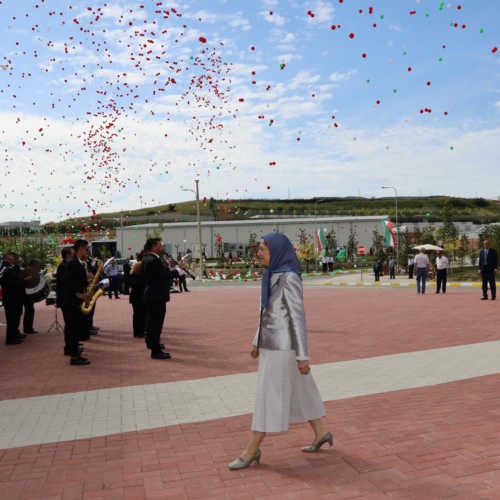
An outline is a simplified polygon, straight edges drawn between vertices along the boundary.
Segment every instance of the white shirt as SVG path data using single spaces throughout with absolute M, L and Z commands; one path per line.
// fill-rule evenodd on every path
M 447 269 L 449 268 L 449 263 L 448 259 L 444 256 L 440 257 L 437 257 L 436 260 L 436 266 L 438 270 Z
M 419 268 L 426 268 L 429 264 L 429 260 L 427 255 L 422 253 L 421 253 L 417 255 L 416 255 L 415 259 L 414 259 L 416 267 Z

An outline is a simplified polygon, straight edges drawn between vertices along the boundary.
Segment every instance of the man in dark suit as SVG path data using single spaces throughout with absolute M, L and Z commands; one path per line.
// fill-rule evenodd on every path
M 491 248 L 489 240 L 485 240 L 483 243 L 483 248 L 480 253 L 479 260 L 479 272 L 482 276 L 482 284 L 483 296 L 481 300 L 488 300 L 487 290 L 489 282 L 491 293 L 491 300 L 496 300 L 496 285 L 495 278 L 498 262 L 497 253 L 495 249 Z
M 178 276 L 178 272 L 168 268 L 167 264 L 162 257 L 164 253 L 164 247 L 160 238 L 151 238 L 146 241 L 145 250 L 149 253 L 143 259 L 141 265 L 141 274 L 143 278 L 144 284 L 143 300 L 146 307 L 146 343 L 148 348 L 151 349 L 151 358 L 156 359 L 171 359 L 170 353 L 162 351 L 164 346 L 160 343 L 161 333 L 166 313 L 166 304 L 170 299 L 170 289 L 171 283 L 174 277 Z
M 75 254 L 73 247 L 64 247 L 61 251 L 62 261 L 59 265 L 56 272 L 56 307 L 61 309 L 63 316 L 65 325 L 64 328 L 64 339 L 65 343 L 64 350 L 64 355 L 70 356 L 70 351 L 68 337 L 68 330 L 67 326 L 68 320 L 66 317 L 66 308 L 64 308 L 65 290 L 65 284 L 64 279 L 68 262 L 73 259 Z
M 32 278 L 28 277 L 23 281 L 19 276 L 19 269 L 15 264 L 16 258 L 14 254 L 9 252 L 4 255 L 4 264 L 3 273 L 1 279 L 1 283 L 3 296 L 2 301 L 5 311 L 6 321 L 7 325 L 6 332 L 6 344 L 20 344 L 26 336 L 19 333 L 19 328 L 20 322 L 23 310 L 23 305 L 26 294 L 25 291 L 25 281 Z
M 63 285 L 65 294 L 63 301 L 63 313 L 66 324 L 67 352 L 71 356 L 70 365 L 86 365 L 91 364 L 89 360 L 81 356 L 81 352 L 79 346 L 79 340 L 86 332 L 88 322 L 80 308 L 83 303 L 88 304 L 91 298 L 86 292 L 87 286 L 87 277 L 86 270 L 83 263 L 87 260 L 89 252 L 88 247 L 88 242 L 85 240 L 77 240 L 74 245 L 75 256 L 68 261 L 63 280 Z

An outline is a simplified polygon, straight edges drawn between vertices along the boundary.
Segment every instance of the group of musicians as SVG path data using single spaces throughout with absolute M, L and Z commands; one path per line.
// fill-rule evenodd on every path
M 165 249 L 161 238 L 149 238 L 130 272 L 130 291 L 129 300 L 133 309 L 133 333 L 135 338 L 144 338 L 146 346 L 151 352 L 151 358 L 164 360 L 172 358 L 161 341 L 161 334 L 166 314 L 166 304 L 170 299 L 170 290 L 174 279 L 184 276 L 187 271 L 182 262 L 177 262 L 165 254 Z M 95 277 L 103 271 L 103 267 L 98 267 L 90 256 L 88 242 L 84 240 L 77 240 L 72 247 L 63 248 L 61 252 L 62 260 L 55 275 L 56 287 L 56 306 L 62 310 L 64 321 L 64 355 L 69 356 L 71 365 L 75 366 L 90 365 L 90 360 L 82 355 L 84 350 L 83 342 L 98 333 L 99 328 L 93 325 L 93 318 L 96 300 L 101 293 L 93 296 L 94 290 L 90 290 L 89 283 L 93 282 Z M 36 333 L 32 325 L 34 313 L 33 301 L 27 300 L 26 290 L 30 277 L 23 278 L 15 256 L 8 252 L 4 257 L 2 280 L 3 298 L 7 322 L 7 344 L 20 344 L 27 333 Z M 19 327 L 23 304 L 25 308 L 24 335 L 19 332 Z M 33 259 L 28 265 L 39 271 L 41 264 Z
M 38 333 L 33 326 L 35 314 L 33 297 L 26 293 L 26 287 L 32 283 L 40 273 L 40 262 L 36 259 L 31 259 L 28 263 L 28 267 L 22 271 L 19 265 L 19 255 L 14 252 L 9 252 L 4 254 L 0 267 L 0 281 L 2 288 L 2 303 L 4 307 L 7 326 L 6 333 L 6 344 L 21 344 L 28 335 Z M 23 318 L 23 334 L 20 330 L 21 318 Z

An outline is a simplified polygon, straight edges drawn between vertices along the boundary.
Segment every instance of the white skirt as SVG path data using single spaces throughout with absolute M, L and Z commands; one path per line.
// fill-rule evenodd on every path
M 294 350 L 270 350 L 260 348 L 256 398 L 251 430 L 262 432 L 282 432 L 287 430 L 290 424 L 303 422 L 320 418 L 326 414 L 323 403 L 312 374 L 303 375 L 299 372 Z

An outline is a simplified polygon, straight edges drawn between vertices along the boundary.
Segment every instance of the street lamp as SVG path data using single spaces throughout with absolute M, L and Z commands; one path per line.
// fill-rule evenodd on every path
M 395 193 L 396 216 L 396 265 L 396 269 L 398 269 L 399 265 L 399 240 L 398 219 L 398 196 L 396 187 L 392 186 L 384 186 L 380 188 L 383 189 L 393 189 Z
M 321 202 L 325 201 L 325 199 L 319 199 L 321 200 L 316 200 L 314 204 L 315 208 L 314 213 L 315 213 L 314 224 L 314 232 L 316 233 L 317 215 L 317 204 Z M 315 272 L 317 272 L 318 259 L 315 259 Z
M 199 180 L 197 179 L 195 180 L 196 186 L 196 191 L 180 187 L 184 191 L 190 191 L 194 193 L 196 197 L 197 220 L 198 230 L 199 260 L 200 258 L 200 277 L 203 277 L 204 273 L 203 260 L 203 247 L 202 240 L 201 221 L 199 199 Z

